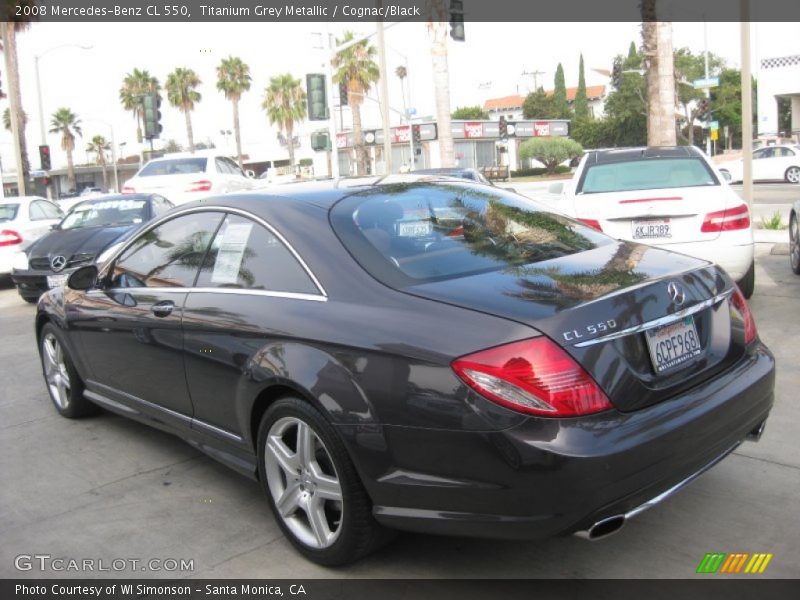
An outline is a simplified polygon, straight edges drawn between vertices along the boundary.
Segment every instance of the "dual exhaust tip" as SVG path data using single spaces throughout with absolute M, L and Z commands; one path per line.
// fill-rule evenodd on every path
M 579 538 L 594 541 L 605 538 L 619 531 L 624 525 L 627 519 L 625 515 L 620 514 L 609 517 L 596 522 L 592 526 L 585 530 L 577 531 L 574 535 Z

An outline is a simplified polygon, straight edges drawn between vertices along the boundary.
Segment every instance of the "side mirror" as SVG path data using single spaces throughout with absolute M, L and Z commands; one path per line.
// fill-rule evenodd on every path
M 731 182 L 732 180 L 732 175 L 726 170 L 722 170 L 721 173 L 726 182 Z
M 246 169 L 245 174 L 248 178 L 255 178 L 255 174 L 253 170 L 247 170 Z
M 548 187 L 548 193 L 552 194 L 559 195 L 563 192 L 564 186 L 564 182 L 557 182 L 551 183 Z
M 84 291 L 94 288 L 96 285 L 98 274 L 98 268 L 94 265 L 87 265 L 78 269 L 70 274 L 67 280 L 67 287 L 73 290 Z

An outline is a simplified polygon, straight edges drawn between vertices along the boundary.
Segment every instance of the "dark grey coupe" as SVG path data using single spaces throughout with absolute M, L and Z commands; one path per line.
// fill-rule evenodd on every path
M 317 562 L 334 566 L 358 559 L 381 544 L 391 528 L 441 534 L 528 539 L 576 532 L 593 539 L 615 532 L 629 518 L 675 492 L 746 440 L 759 437 L 773 402 L 774 359 L 758 337 L 749 306 L 727 274 L 711 263 L 648 246 L 619 241 L 495 187 L 409 175 L 367 181 L 300 184 L 256 194 L 223 197 L 181 206 L 139 230 L 100 267 L 86 266 L 72 273 L 66 287 L 50 290 L 40 302 L 35 324 L 47 387 L 58 412 L 71 418 L 87 415 L 99 406 L 171 432 L 262 485 L 282 530 L 301 553 Z

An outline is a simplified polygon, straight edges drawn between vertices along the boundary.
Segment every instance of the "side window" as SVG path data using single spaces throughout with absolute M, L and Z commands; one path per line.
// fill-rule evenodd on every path
M 29 207 L 29 215 L 31 221 L 44 220 L 48 218 L 42 206 L 43 203 L 40 201 L 33 201 Z
M 231 174 L 230 168 L 222 157 L 217 157 L 215 160 L 217 172 L 223 174 Z
M 753 153 L 753 158 L 754 160 L 758 159 L 762 159 L 766 157 L 768 149 L 767 148 L 763 148 L 758 150 Z
M 115 263 L 110 274 L 112 287 L 191 287 L 211 241 L 224 215 L 217 212 L 206 212 L 189 214 L 174 218 L 139 236 Z
M 227 158 L 223 158 L 223 160 L 228 167 L 231 173 L 240 176 L 244 176 L 244 174 L 236 162 L 231 159 Z
M 203 265 L 197 283 L 197 287 L 214 288 L 230 288 L 311 294 L 318 295 L 319 291 L 304 269 L 283 243 L 267 229 L 249 219 L 234 215 L 228 215 L 219 230 Z
M 47 219 L 59 219 L 63 217 L 63 213 L 59 207 L 55 205 L 50 202 L 44 201 L 39 201 L 38 203 L 41 209 L 44 213 Z

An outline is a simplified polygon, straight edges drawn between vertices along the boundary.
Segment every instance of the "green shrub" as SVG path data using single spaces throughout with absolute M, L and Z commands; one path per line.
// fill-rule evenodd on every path
M 520 145 L 519 154 L 520 158 L 525 159 L 534 159 L 544 164 L 548 174 L 554 174 L 560 163 L 583 155 L 583 149 L 581 145 L 569 138 L 557 137 L 550 138 L 546 137 L 532 138 L 525 141 Z

